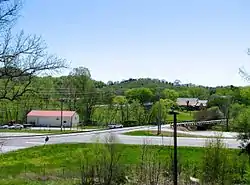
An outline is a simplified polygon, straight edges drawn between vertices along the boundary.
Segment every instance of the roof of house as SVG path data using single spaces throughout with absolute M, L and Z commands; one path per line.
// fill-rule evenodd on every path
M 189 101 L 189 106 L 201 106 L 202 103 L 203 106 L 207 106 L 207 104 L 208 100 L 200 100 L 197 98 L 177 98 L 177 104 L 180 106 L 187 106 L 187 101 Z
M 189 105 L 192 106 L 196 106 L 199 100 L 197 99 L 199 98 L 177 98 L 177 104 L 180 106 L 186 106 L 187 105 L 187 101 L 189 101 Z
M 46 117 L 60 117 L 61 115 L 61 111 L 57 111 L 49 110 L 51 111 L 45 110 L 34 110 L 30 111 L 27 115 L 27 116 L 31 116 Z M 62 115 L 66 117 L 71 117 L 77 112 L 73 111 L 62 111 L 63 114 Z

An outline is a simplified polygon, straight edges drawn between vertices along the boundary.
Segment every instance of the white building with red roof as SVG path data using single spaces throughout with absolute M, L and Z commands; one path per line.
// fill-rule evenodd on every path
M 74 111 L 65 111 L 49 110 L 51 111 L 45 110 L 31 110 L 27 115 L 27 123 L 29 124 L 33 124 L 34 126 L 51 127 L 61 127 L 61 122 L 63 127 L 71 127 L 76 126 L 79 122 L 79 115 Z M 62 118 L 62 123 L 61 120 L 61 116 Z

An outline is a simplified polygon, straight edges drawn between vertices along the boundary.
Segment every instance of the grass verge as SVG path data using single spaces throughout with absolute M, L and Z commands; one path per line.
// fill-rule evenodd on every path
M 162 131 L 160 135 L 157 135 L 157 131 L 147 130 L 139 130 L 137 131 L 133 131 L 124 133 L 124 135 L 137 136 L 158 136 L 171 137 L 173 136 L 173 132 Z M 204 136 L 200 136 L 187 134 L 181 133 L 177 133 L 177 137 L 206 137 Z
M 137 136 L 160 136 L 169 137 L 173 137 L 173 132 L 163 131 L 162 131 L 160 135 L 157 135 L 157 131 L 147 130 L 139 130 L 137 131 L 133 131 L 124 133 L 124 135 Z M 218 138 L 214 136 L 208 136 L 196 135 L 181 133 L 177 133 L 177 137 L 184 137 L 201 138 Z

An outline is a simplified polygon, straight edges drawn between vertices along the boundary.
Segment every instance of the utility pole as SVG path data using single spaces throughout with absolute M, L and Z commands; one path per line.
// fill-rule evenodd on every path
M 227 106 L 226 121 L 226 130 L 228 133 L 229 129 L 229 120 L 230 108 L 231 98 L 229 95 L 228 99 Z
M 61 105 L 61 133 L 63 129 L 63 105 L 64 99 L 62 98 L 60 99 Z
M 124 122 L 124 114 L 123 105 L 125 104 L 120 104 L 121 117 L 121 121 L 122 125 Z
M 127 101 L 126 106 L 126 111 L 127 121 L 129 121 L 129 106 L 128 108 L 129 105 Z
M 160 135 L 161 133 L 161 105 L 160 98 L 160 94 L 158 94 L 158 115 L 157 116 L 158 120 L 157 118 L 158 124 L 158 128 L 157 135 Z
M 177 163 L 178 165 L 177 160 L 177 116 L 178 112 L 174 111 L 174 110 L 173 108 L 170 112 L 170 115 L 171 113 L 174 117 L 174 162 L 173 179 L 174 185 L 177 185 L 178 183 L 178 178 Z

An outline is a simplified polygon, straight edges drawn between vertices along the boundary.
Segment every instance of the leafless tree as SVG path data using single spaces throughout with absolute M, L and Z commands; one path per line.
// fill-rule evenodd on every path
M 249 82 L 250 80 L 250 74 L 246 71 L 244 67 L 240 67 L 242 68 L 239 68 L 239 73 L 242 78 L 246 81 Z M 248 48 L 247 54 L 250 55 L 250 48 Z
M 22 0 L 0 0 L 0 33 L 2 33 L 8 29 L 10 29 L 14 24 L 19 16 L 19 10 L 21 9 L 22 5 Z
M 250 80 L 250 76 L 248 72 L 244 69 L 244 67 L 240 68 L 239 69 L 239 73 L 242 78 L 246 81 L 249 82 Z
M 48 54 L 46 45 L 40 36 L 32 35 L 25 35 L 23 31 L 15 36 L 13 36 L 12 31 L 12 26 L 15 21 L 18 17 L 19 9 L 21 8 L 22 2 L 17 0 L 0 0 L 0 68 L 0 100 L 6 99 L 12 101 L 17 99 L 24 95 L 26 92 L 33 91 L 30 87 L 33 78 L 38 75 L 42 75 L 47 74 L 51 72 L 59 72 L 59 70 L 66 67 L 66 61 L 53 55 Z

